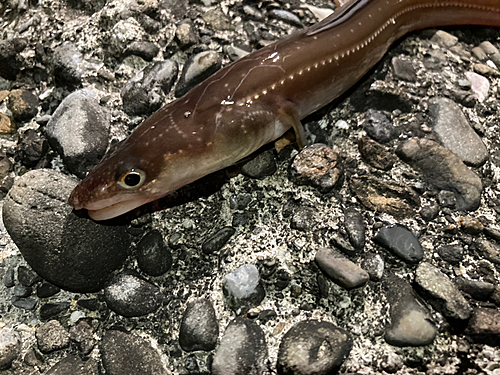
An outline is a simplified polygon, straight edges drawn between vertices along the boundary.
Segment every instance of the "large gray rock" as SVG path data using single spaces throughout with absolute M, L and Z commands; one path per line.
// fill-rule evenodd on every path
M 78 181 L 48 168 L 31 171 L 17 179 L 5 199 L 2 214 L 4 225 L 26 260 L 37 273 L 50 282 L 64 289 L 76 292 L 94 292 L 99 290 L 117 268 L 121 267 L 130 252 L 130 239 L 124 227 L 110 222 L 99 224 L 87 218 L 78 216 L 72 212 L 72 208 L 67 203 L 67 198 Z
M 86 173 L 101 160 L 105 153 L 108 145 L 110 115 L 107 109 L 100 106 L 93 91 L 85 89 L 72 93 L 63 100 L 54 113 L 46 128 L 46 133 L 50 144 L 62 157 L 69 171 L 81 178 L 85 177 Z

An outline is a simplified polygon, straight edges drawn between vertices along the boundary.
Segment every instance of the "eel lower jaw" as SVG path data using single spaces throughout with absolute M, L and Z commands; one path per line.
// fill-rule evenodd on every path
M 138 207 L 144 204 L 149 202 L 151 200 L 128 200 L 109 205 L 109 206 L 97 209 L 87 209 L 89 217 L 95 221 L 99 221 L 111 219 L 117 217 Z

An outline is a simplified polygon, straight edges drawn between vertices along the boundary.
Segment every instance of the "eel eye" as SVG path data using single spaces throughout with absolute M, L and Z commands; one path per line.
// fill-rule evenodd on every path
M 119 177 L 117 184 L 121 187 L 127 189 L 132 189 L 139 188 L 145 181 L 146 176 L 145 172 L 139 169 L 133 169 L 126 172 Z

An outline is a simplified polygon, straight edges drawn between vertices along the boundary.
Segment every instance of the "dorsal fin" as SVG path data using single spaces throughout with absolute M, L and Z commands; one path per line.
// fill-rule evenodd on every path
M 370 0 L 350 0 L 344 5 L 337 9 L 333 14 L 322 21 L 310 27 L 306 35 L 311 36 L 332 28 L 346 21 L 354 14 L 359 10 L 365 6 Z

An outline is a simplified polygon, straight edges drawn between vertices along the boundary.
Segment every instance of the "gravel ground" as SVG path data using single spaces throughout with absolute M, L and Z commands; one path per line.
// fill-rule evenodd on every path
M 338 169 L 339 179 L 328 192 L 322 191 L 324 185 L 293 179 L 292 162 L 299 151 L 293 143 L 284 142 L 266 147 L 257 154 L 271 156 L 253 167 L 260 178 L 247 177 L 253 173 L 246 161 L 203 179 L 166 202 L 168 209 L 156 210 L 150 204 L 126 231 L 132 235 L 130 257 L 113 273 L 143 278 L 161 297 L 157 305 L 140 317 L 117 313 L 108 289 L 72 292 L 62 290 L 51 297 L 15 296 L 15 288 L 5 285 L 12 269 L 17 277 L 16 286 L 20 285 L 19 267 L 30 267 L 4 226 L 0 223 L 0 273 L 5 283 L 0 288 L 0 329 L 18 334 L 12 366 L 1 373 L 11 374 L 67 373 L 52 367 L 72 354 L 98 366 L 100 373 L 119 374 L 109 363 L 106 333 L 120 331 L 142 338 L 153 351 L 151 363 L 161 363 L 174 374 L 205 373 L 217 350 L 186 352 L 178 344 L 182 317 L 189 301 L 204 297 L 212 302 L 219 327 L 218 344 L 227 326 L 236 316 L 223 292 L 224 276 L 245 264 L 257 265 L 266 297 L 245 315 L 263 329 L 268 353 L 268 373 L 275 373 L 279 346 L 286 332 L 298 322 L 313 320 L 330 322 L 350 333 L 353 347 L 338 372 L 342 374 L 498 374 L 500 361 L 498 316 L 500 305 L 498 231 L 497 219 L 500 213 L 499 105 L 500 59 L 500 31 L 491 28 L 459 27 L 444 31 L 428 30 L 411 34 L 394 45 L 384 59 L 347 94 L 303 121 L 311 142 L 329 146 L 321 157 Z M 193 3 L 180 0 L 49 1 L 8 1 L 0 5 L 0 95 L 6 90 L 10 100 L 1 97 L 0 112 L 8 115 L 10 127 L 0 138 L 3 155 L 1 192 L 5 196 L 14 181 L 33 169 L 48 168 L 69 176 L 82 176 L 85 166 L 72 164 L 52 142 L 42 143 L 50 136 L 47 123 L 65 97 L 82 88 L 93 90 L 109 124 L 109 146 L 117 143 L 163 102 L 171 101 L 184 82 L 177 82 L 167 93 L 148 96 L 146 108 L 125 109 L 122 89 L 138 72 L 154 62 L 170 59 L 179 65 L 179 75 L 189 58 L 202 51 L 217 51 L 223 67 L 236 56 L 288 35 L 299 28 L 313 24 L 320 8 L 333 8 L 332 4 L 320 2 L 244 2 L 232 1 Z M 371 280 L 348 289 L 314 261 L 319 248 L 331 248 L 368 272 Z M 431 342 L 399 345 L 387 338 L 387 329 L 408 313 L 402 304 L 422 313 L 431 325 Z M 144 233 L 159 230 L 173 260 L 159 276 L 145 273 L 135 249 Z M 62 336 L 83 321 L 91 328 L 91 350 L 84 351 L 74 338 L 65 346 L 44 350 L 37 333 L 51 320 L 61 322 Z M 395 224 L 408 229 L 403 241 L 417 240 L 423 252 L 415 261 L 389 251 L 381 243 L 379 230 Z M 347 212 L 352 209 L 361 214 L 363 225 L 354 226 L 367 237 L 362 250 L 350 251 L 356 242 L 353 238 L 345 250 L 336 238 L 349 243 Z M 415 138 L 433 141 L 426 153 L 434 158 L 427 165 L 404 154 L 403 144 Z M 24 118 L 9 104 L 17 88 L 34 94 L 36 113 Z M 465 179 L 462 166 L 478 175 L 481 196 L 459 190 Z M 235 228 L 227 241 L 206 252 L 207 240 L 224 227 Z M 447 143 L 461 119 L 467 124 L 458 146 Z M 431 290 L 450 281 L 454 292 L 440 299 Z M 30 163 L 22 149 L 26 143 L 41 155 Z M 60 304 L 62 311 L 42 316 L 43 305 Z M 12 38 L 22 38 L 18 52 L 9 55 Z M 378 279 L 376 267 L 366 262 L 379 254 L 375 264 L 386 267 Z M 81 300 L 93 300 L 99 305 L 95 309 L 82 307 Z M 434 270 L 439 273 L 434 285 L 425 285 Z M 135 373 L 161 373 L 152 365 Z M 463 299 L 465 307 L 450 308 L 447 304 Z M 361 157 L 359 145 L 376 148 Z M 38 139 L 26 141 L 29 130 L 35 129 Z M 189 18 L 189 32 L 176 31 Z M 276 171 L 265 177 L 268 165 L 276 163 Z M 43 283 L 35 278 L 31 285 L 36 291 Z M 5 344 L 0 342 L 0 359 L 5 358 Z M 484 78 L 490 86 L 484 97 Z M 407 282 L 399 285 L 390 275 Z M 72 61 L 78 61 L 76 69 L 70 70 Z M 263 312 L 275 312 L 265 319 Z M 434 102 L 432 98 L 451 99 Z

